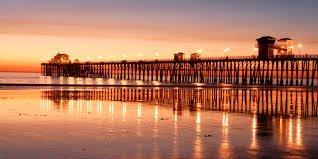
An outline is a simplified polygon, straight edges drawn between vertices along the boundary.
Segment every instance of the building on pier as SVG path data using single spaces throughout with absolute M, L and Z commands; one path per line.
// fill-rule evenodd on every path
M 266 36 L 262 37 L 258 39 L 257 38 L 258 45 L 259 55 L 258 53 L 258 58 L 265 59 L 270 58 L 274 56 L 274 51 L 276 39 L 270 36 Z
M 77 64 L 81 62 L 80 61 L 79 59 L 75 59 L 74 62 L 75 63 Z
M 180 61 L 184 60 L 185 56 L 185 53 L 181 52 L 177 52 L 179 53 L 175 53 L 174 56 L 174 60 L 176 61 Z
M 190 56 L 190 60 L 199 60 L 200 58 L 200 54 L 198 53 L 192 53 Z
M 53 57 L 49 62 L 49 63 L 58 64 L 64 64 L 71 63 L 71 61 L 69 55 L 61 53 L 59 53 Z
M 293 44 L 293 40 L 289 38 L 283 38 L 279 40 L 278 40 L 276 45 L 277 51 L 277 55 L 280 56 L 289 56 L 293 55 L 293 48 L 294 50 Z
M 275 56 L 280 57 L 293 56 L 293 51 L 294 47 L 293 44 L 293 40 L 289 38 L 284 38 L 277 40 L 274 38 L 270 36 L 265 36 L 258 39 L 257 38 L 258 46 L 258 52 L 259 50 L 258 58 L 263 59 L 272 58 Z

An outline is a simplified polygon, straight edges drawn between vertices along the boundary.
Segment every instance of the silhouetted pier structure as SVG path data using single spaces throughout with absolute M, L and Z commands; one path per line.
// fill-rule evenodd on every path
M 193 59 L 171 60 L 156 60 L 128 61 L 126 60 L 114 62 L 96 62 L 74 63 L 41 63 L 41 71 L 43 76 L 64 77 L 102 78 L 122 80 L 131 80 L 152 81 L 167 82 L 190 83 L 197 83 L 220 84 L 220 83 L 242 85 L 291 86 L 318 86 L 318 55 L 294 55 L 290 56 L 273 56 L 264 58 L 260 58 L 255 56 L 227 57 L 221 57 Z

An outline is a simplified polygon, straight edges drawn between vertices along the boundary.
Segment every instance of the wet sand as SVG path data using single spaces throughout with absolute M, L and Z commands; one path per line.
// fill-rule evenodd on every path
M 290 118 L 277 117 L 251 114 L 238 111 L 213 111 L 205 108 L 205 104 L 196 102 L 194 109 L 182 103 L 176 110 L 170 102 L 152 101 L 129 101 L 107 100 L 99 98 L 79 98 L 75 99 L 67 96 L 50 99 L 43 96 L 43 92 L 58 90 L 62 92 L 75 90 L 71 88 L 47 88 L 43 89 L 22 89 L 0 90 L 0 158 L 135 158 L 287 158 L 291 157 L 302 158 L 314 157 L 318 155 L 317 146 L 318 121 L 316 117 L 299 116 Z M 94 91 L 94 88 L 86 88 L 87 91 Z M 230 103 L 226 99 L 224 103 Z

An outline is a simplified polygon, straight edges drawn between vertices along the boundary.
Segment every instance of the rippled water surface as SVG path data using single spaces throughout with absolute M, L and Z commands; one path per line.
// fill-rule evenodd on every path
M 318 154 L 317 146 L 318 142 L 317 97 L 317 91 L 313 90 L 293 89 L 197 89 L 171 88 L 86 88 L 56 88 L 52 87 L 40 89 L 0 89 L 0 158 L 118 158 L 291 158 L 315 158 Z

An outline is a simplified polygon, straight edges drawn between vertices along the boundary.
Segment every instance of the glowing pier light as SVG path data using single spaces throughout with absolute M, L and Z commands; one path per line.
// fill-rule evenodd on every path
M 252 56 L 256 56 L 258 52 L 259 49 L 255 47 L 252 49 Z
M 302 48 L 304 46 L 301 44 L 296 45 L 299 47 L 297 48 Z
M 225 56 L 229 56 L 229 54 L 231 50 L 230 48 L 225 48 L 224 50 Z
M 160 53 L 156 52 L 155 55 L 156 58 L 159 58 L 160 57 Z
M 301 54 L 301 50 L 303 46 L 302 44 L 299 44 L 297 45 L 298 49 L 298 53 Z

